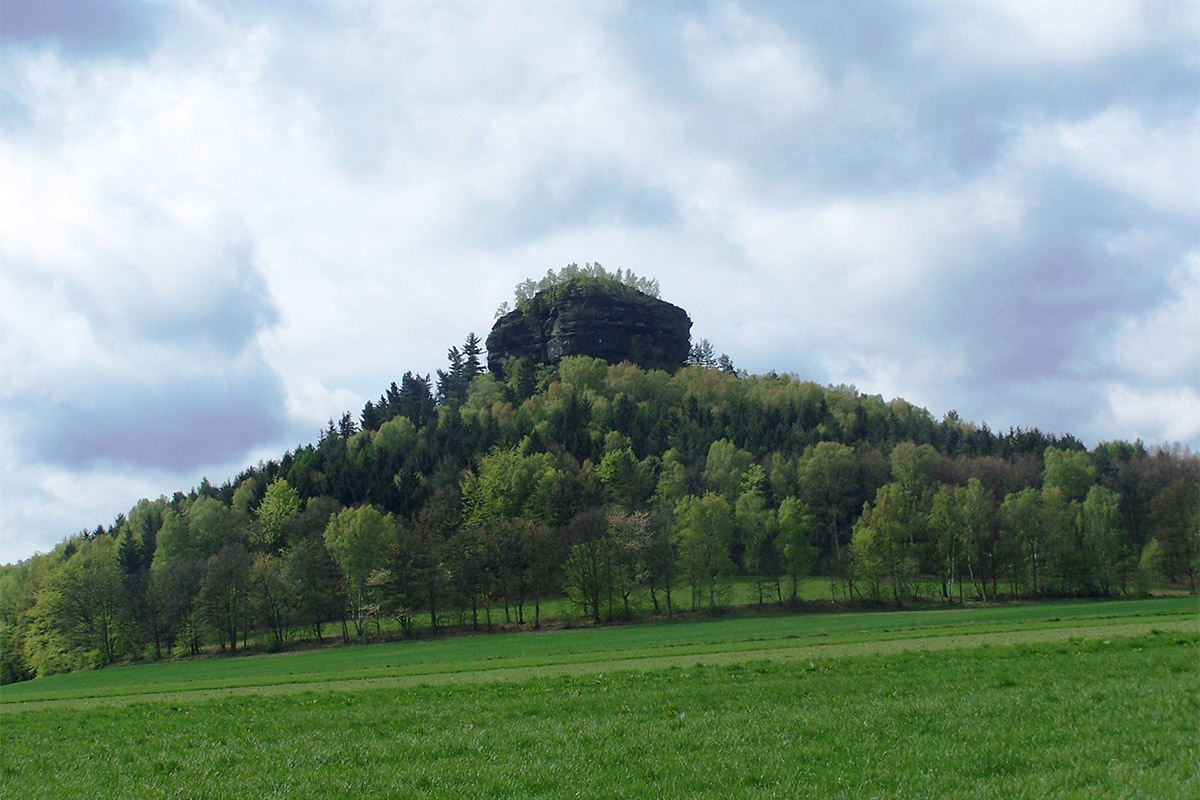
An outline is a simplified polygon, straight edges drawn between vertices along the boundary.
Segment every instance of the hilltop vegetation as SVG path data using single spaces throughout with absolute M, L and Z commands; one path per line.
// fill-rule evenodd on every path
M 752 376 L 695 365 L 669 373 L 579 356 L 500 380 L 484 371 L 481 341 L 472 333 L 434 381 L 410 372 L 361 412 L 330 423 L 319 440 L 249 469 L 230 481 L 141 502 L 110 524 L 70 537 L 54 550 L 0 570 L 3 681 L 120 661 L 243 648 L 254 638 L 273 648 L 335 632 L 345 638 L 438 632 L 441 628 L 540 624 L 544 598 L 564 598 L 572 617 L 595 622 L 722 607 L 732 578 L 753 582 L 757 602 L 788 605 L 806 575 L 827 575 L 830 600 L 909 602 L 1142 593 L 1164 582 L 1195 590 L 1200 558 L 1200 461 L 1190 455 L 1115 441 L 1087 451 L 1075 438 L 1019 429 L 997 433 L 949 414 L 940 421 L 911 404 L 774 374 Z
M 611 292 L 622 294 L 637 292 L 656 299 L 660 298 L 660 286 L 656 279 L 639 276 L 631 270 L 619 268 L 610 272 L 598 263 L 587 263 L 582 267 L 573 262 L 558 270 L 550 270 L 539 280 L 528 279 L 515 286 L 513 308 L 506 300 L 498 309 L 495 315 L 498 319 L 513 310 L 527 311 L 539 293 L 547 302 L 551 302 L 570 287 L 599 287 Z

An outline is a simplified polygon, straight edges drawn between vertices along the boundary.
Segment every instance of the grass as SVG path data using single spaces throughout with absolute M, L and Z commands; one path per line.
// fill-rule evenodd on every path
M 241 659 L 211 659 L 76 673 L 3 688 L 0 704 L 0 796 L 9 797 L 386 797 L 870 797 L 1177 797 L 1198 795 L 1200 683 L 1196 599 L 1177 598 L 892 613 L 771 616 L 336 648 Z

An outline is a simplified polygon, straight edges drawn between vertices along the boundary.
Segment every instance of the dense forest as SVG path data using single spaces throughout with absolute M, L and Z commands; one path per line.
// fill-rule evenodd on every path
M 141 502 L 113 522 L 69 537 L 52 551 L 0 569 L 0 677 L 4 682 L 121 661 L 244 649 L 251 640 L 270 649 L 325 637 L 364 638 L 385 631 L 419 636 L 500 624 L 537 626 L 546 598 L 565 598 L 576 621 L 591 623 L 722 607 L 731 580 L 751 581 L 761 604 L 797 605 L 797 586 L 807 575 L 827 576 L 830 602 L 991 602 L 1013 598 L 1144 593 L 1165 584 L 1195 591 L 1200 563 L 1200 459 L 1188 452 L 1113 441 L 1088 450 L 1074 438 L 1021 429 L 996 432 L 948 413 L 941 421 L 909 403 L 775 374 L 746 376 L 704 342 L 693 347 L 690 363 L 672 374 L 580 356 L 532 369 L 510 369 L 504 382 L 485 371 L 480 339 L 471 333 L 434 378 L 409 372 L 361 410 L 330 422 L 317 441 L 246 470 L 232 480 Z

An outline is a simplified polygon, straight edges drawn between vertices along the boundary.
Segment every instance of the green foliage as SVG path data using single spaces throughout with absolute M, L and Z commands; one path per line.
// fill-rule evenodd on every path
M 368 595 L 369 579 L 376 571 L 387 567 L 395 545 L 396 521 L 390 514 L 383 515 L 371 505 L 345 509 L 331 517 L 324 533 L 325 546 L 342 573 L 350 617 L 360 638 L 364 635 L 368 617 L 370 599 Z
M 818 550 L 813 542 L 816 530 L 815 520 L 801 501 L 794 497 L 787 497 L 780 505 L 777 516 L 779 531 L 779 549 L 784 561 L 787 573 L 791 579 L 791 600 L 794 604 L 798 599 L 798 588 L 800 581 L 810 573 L 816 562 Z
M 893 480 L 898 483 L 901 490 L 915 509 L 920 504 L 934 477 L 934 466 L 937 453 L 931 445 L 907 441 L 898 443 L 892 451 L 889 458 Z
M 158 533 L 152 565 L 157 570 L 165 566 L 168 562 L 197 557 L 200 549 L 193 543 L 189 524 L 182 516 L 173 510 L 169 510 L 164 515 L 162 527 Z
M 525 311 L 539 293 L 548 301 L 556 299 L 570 287 L 598 287 L 613 291 L 636 291 L 658 299 L 660 292 L 658 280 L 641 277 L 629 270 L 618 269 L 610 272 L 597 263 L 588 263 L 581 267 L 574 262 L 557 271 L 549 270 L 545 276 L 537 281 L 528 278 L 515 287 L 515 307 Z M 496 316 L 502 316 L 509 311 L 507 303 L 498 308 Z
M 525 624 L 529 605 L 535 625 L 547 614 L 603 621 L 676 612 L 672 592 L 681 581 L 690 587 L 695 610 L 742 602 L 843 601 L 877 593 L 901 604 L 1194 590 L 1200 567 L 1200 460 L 1190 454 L 1112 442 L 1086 454 L 1074 439 L 1018 429 L 996 434 L 949 414 L 940 422 L 911 404 L 774 374 L 742 377 L 691 367 L 670 374 L 578 356 L 504 384 L 482 373 L 480 342 L 471 334 L 453 356 L 435 399 L 428 378 L 409 372 L 363 411 L 361 431 L 348 413 L 321 432 L 319 441 L 247 469 L 230 481 L 139 503 L 108 526 L 67 538 L 55 552 L 0 571 L 0 681 L 119 660 L 281 645 L 295 638 L 321 639 L 324 626 L 354 621 L 359 634 L 395 635 L 426 623 L 431 632 L 487 624 Z M 112 549 L 120 579 L 110 587 L 115 628 L 109 639 L 81 636 L 55 592 L 79 577 L 76 556 L 98 548 Z M 324 534 L 332 521 L 352 514 L 387 520 L 386 535 L 356 549 Z M 829 592 L 811 591 L 810 573 L 825 576 Z
M 1135 588 L 1136 594 L 1143 596 L 1147 595 L 1151 587 L 1163 578 L 1164 553 L 1157 539 L 1153 539 L 1142 548 L 1135 579 Z
M 1076 450 L 1064 450 L 1054 447 L 1047 447 L 1044 453 L 1045 472 L 1043 482 L 1043 489 L 1058 488 L 1062 491 L 1067 501 L 1082 502 L 1096 478 L 1096 470 L 1089 462 L 1088 455 L 1084 452 Z
M 26 659 L 36 672 L 42 675 L 86 665 L 99 666 L 112 663 L 116 659 L 120 632 L 120 605 L 122 594 L 122 574 L 118 563 L 116 544 L 111 538 L 83 542 L 58 571 L 51 572 L 37 594 L 36 603 L 31 613 L 34 621 L 33 632 L 26 640 Z
M 250 556 L 241 542 L 230 542 L 209 560 L 205 574 L 200 599 L 202 614 L 210 629 L 216 634 L 222 650 L 228 647 L 232 651 L 236 651 L 239 644 L 239 633 L 244 644 L 248 635 L 248 605 L 250 589 Z
M 296 490 L 292 488 L 284 478 L 278 477 L 267 488 L 263 498 L 255 512 L 259 522 L 256 539 L 257 543 L 271 547 L 278 541 L 287 522 L 293 518 L 301 510 L 301 500 Z
M 735 500 L 742 490 L 742 484 L 747 472 L 753 464 L 753 458 L 750 453 L 740 449 L 731 442 L 720 438 L 710 446 L 705 462 L 704 478 L 709 489 L 721 495 L 731 502 Z M 760 476 L 763 471 L 759 468 Z
M 1092 485 L 1082 505 L 1083 542 L 1091 562 L 1091 572 L 1099 584 L 1103 594 L 1111 594 L 1119 581 L 1123 586 L 1132 567 L 1132 554 L 1128 551 L 1127 538 L 1122 528 L 1119 495 L 1101 486 Z
M 381 424 L 373 441 L 374 448 L 386 457 L 401 457 L 413 448 L 417 441 L 417 430 L 413 423 L 407 417 L 397 416 Z
M 779 578 L 782 566 L 777 538 L 779 533 L 777 513 L 767 506 L 763 491 L 766 473 L 757 465 L 753 465 L 745 474 L 742 485 L 742 490 L 734 505 L 735 528 L 737 537 L 734 549 L 741 548 L 744 569 L 755 578 L 759 605 L 764 602 L 767 590 L 773 588 L 776 601 L 782 600 Z
M 464 474 L 461 488 L 465 521 L 480 525 L 490 525 L 521 516 L 537 519 L 548 520 L 554 517 L 554 497 L 561 475 L 552 456 L 545 453 L 530 453 L 527 448 L 515 447 L 504 449 L 496 449 L 481 459 L 478 471 Z
M 915 525 L 914 514 L 902 486 L 898 483 L 889 483 L 878 490 L 873 504 L 868 504 L 855 525 L 851 545 L 851 554 L 854 578 L 866 584 L 871 599 L 880 600 L 882 585 L 889 585 L 893 599 L 897 601 L 912 594 L 917 565 L 913 548 L 907 546 L 907 540 Z
M 1200 482 L 1193 476 L 1180 477 L 1163 487 L 1150 502 L 1150 516 L 1154 522 L 1163 556 L 1163 569 L 1168 576 L 1174 579 L 1185 579 L 1194 593 L 1200 580 Z
M 262 490 L 263 480 L 257 476 L 252 476 L 240 482 L 234 492 L 231 505 L 234 511 L 247 515 L 251 513 L 258 502 Z
M 215 554 L 221 547 L 227 534 L 232 527 L 231 520 L 231 512 L 230 507 L 215 498 L 202 495 L 191 501 L 185 514 L 188 524 L 189 547 L 183 557 L 207 558 Z
M 611 501 L 630 511 L 643 507 L 654 489 L 654 481 L 652 473 L 643 463 L 639 462 L 629 446 L 607 452 L 596 469 L 597 477 L 605 487 L 606 495 Z
M 734 564 L 728 553 L 734 530 L 734 520 L 728 503 L 720 495 L 710 492 L 701 497 L 687 496 L 680 501 L 675 510 L 677 547 L 681 574 L 685 576 L 691 586 L 693 609 L 706 600 L 710 609 L 716 608 L 719 600 L 723 600 L 724 579 L 735 571 Z

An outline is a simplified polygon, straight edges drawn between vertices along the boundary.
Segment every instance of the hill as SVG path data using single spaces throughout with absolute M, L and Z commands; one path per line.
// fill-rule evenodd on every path
M 1165 583 L 1195 590 L 1200 561 L 1200 463 L 1195 457 L 1116 441 L 1087 451 L 1075 438 L 1019 429 L 998 433 L 950 414 L 940 420 L 909 403 L 776 374 L 751 376 L 695 365 L 669 372 L 579 355 L 496 375 L 484 371 L 480 340 L 471 334 L 436 381 L 410 372 L 360 413 L 331 423 L 318 440 L 251 468 L 219 487 L 211 483 L 140 502 L 112 523 L 70 537 L 52 552 L 0 569 L 0 679 L 11 680 L 116 661 L 244 648 L 252 637 L 274 649 L 337 631 L 345 638 L 436 633 L 447 628 L 539 624 L 545 598 L 577 620 L 603 621 L 723 607 L 731 580 L 750 581 L 758 603 L 799 603 L 795 589 L 809 573 L 827 575 L 830 600 L 899 603 L 1141 593 Z

